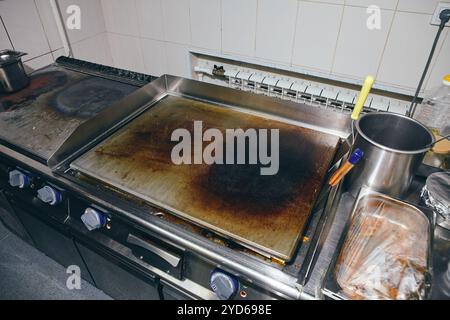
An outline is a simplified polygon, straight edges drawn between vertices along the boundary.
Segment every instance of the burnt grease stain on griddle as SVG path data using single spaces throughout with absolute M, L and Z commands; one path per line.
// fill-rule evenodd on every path
M 0 94 L 0 112 L 6 112 L 13 111 L 19 108 L 25 107 L 32 104 L 37 98 L 44 94 L 62 87 L 68 82 L 68 78 L 66 73 L 59 71 L 51 71 L 47 72 L 40 72 L 33 74 L 30 78 L 30 84 L 25 88 L 17 92 L 10 94 Z
M 189 99 L 169 96 L 125 126 L 96 147 L 74 162 L 74 166 L 80 171 L 113 187 L 138 197 L 150 203 L 157 203 L 160 208 L 199 226 L 221 234 L 285 260 L 289 260 L 304 230 L 327 171 L 338 146 L 339 137 L 269 118 L 242 112 Z M 203 131 L 213 127 L 224 133 L 226 129 L 279 129 L 280 145 L 278 174 L 271 176 L 260 176 L 261 165 L 209 165 L 205 164 L 191 165 L 174 165 L 171 160 L 171 150 L 178 142 L 169 141 L 172 133 L 177 128 L 187 129 L 192 137 L 194 121 L 203 121 Z M 204 147 L 210 142 L 204 142 Z
M 117 144 L 113 140 L 105 147 L 100 147 L 95 150 L 96 154 L 114 159 L 120 159 L 130 165 L 130 171 L 134 166 L 138 165 L 140 169 L 155 171 L 163 169 L 174 165 L 171 160 L 171 150 L 177 143 L 170 140 L 171 134 L 165 126 L 161 124 L 149 127 L 143 126 L 134 129 L 126 133 L 125 140 Z M 125 179 L 128 175 L 129 171 L 121 178 Z
M 209 165 L 185 164 L 181 166 L 203 166 L 205 170 L 191 171 L 198 173 L 192 175 L 189 186 L 198 201 L 211 205 L 211 201 L 219 203 L 228 207 L 229 211 L 236 212 L 241 216 L 245 214 L 254 215 L 262 215 L 275 214 L 289 206 L 295 206 L 300 198 L 308 202 L 313 201 L 317 191 L 314 185 L 322 183 L 316 175 L 321 163 L 320 154 L 313 152 L 318 142 L 306 134 L 301 135 L 302 141 L 298 132 L 306 129 L 300 128 L 286 129 L 284 125 L 280 130 L 279 145 L 279 169 L 276 175 L 260 175 L 260 169 L 265 166 L 258 164 L 215 164 Z M 143 173 L 147 170 L 153 171 L 162 171 L 170 167 L 178 167 L 171 161 L 171 150 L 178 143 L 170 140 L 171 128 L 159 121 L 155 126 L 139 126 L 127 132 L 126 139 L 117 144 L 112 139 L 106 148 L 100 147 L 95 151 L 98 155 L 114 159 L 121 159 L 124 169 L 129 165 L 128 170 L 121 170 L 123 179 L 127 179 L 133 169 Z M 180 127 L 187 129 L 193 138 L 193 121 L 186 121 L 179 122 Z M 203 130 L 210 128 L 208 124 L 204 123 Z M 249 147 L 246 143 L 247 159 Z M 204 147 L 210 142 L 202 142 Z M 244 131 L 250 128 L 240 128 Z M 225 132 L 221 130 L 224 136 Z
M 241 217 L 245 215 L 258 216 L 275 214 L 290 205 L 295 205 L 301 193 L 304 198 L 313 198 L 315 193 L 314 188 L 310 188 L 308 182 L 314 179 L 314 171 L 316 160 L 310 151 L 315 145 L 307 139 L 299 142 L 298 135 L 288 131 L 280 130 L 279 169 L 276 175 L 260 175 L 261 164 L 216 164 L 210 165 L 208 170 L 203 175 L 199 175 L 193 184 L 194 189 L 206 204 L 218 198 L 222 203 L 231 208 Z
M 128 84 L 113 81 L 108 79 L 91 76 L 85 76 L 62 90 L 49 101 L 49 103 L 55 111 L 69 117 L 84 119 L 93 117 L 107 107 L 120 100 L 138 88 Z

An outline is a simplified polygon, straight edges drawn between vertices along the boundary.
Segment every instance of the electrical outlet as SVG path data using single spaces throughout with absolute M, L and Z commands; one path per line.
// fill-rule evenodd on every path
M 437 6 L 437 7 L 433 15 L 432 19 L 430 23 L 431 25 L 435 25 L 439 26 L 441 22 L 441 21 L 439 18 L 440 13 L 444 10 L 446 9 L 450 9 L 450 2 L 440 2 Z M 449 27 L 450 27 L 450 22 L 449 22 L 444 26 Z

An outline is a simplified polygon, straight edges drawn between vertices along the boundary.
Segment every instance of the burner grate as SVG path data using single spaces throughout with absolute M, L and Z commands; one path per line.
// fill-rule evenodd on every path
M 85 61 L 66 57 L 61 55 L 56 61 L 56 63 L 64 67 L 75 70 L 80 72 L 84 72 L 98 76 L 103 77 L 109 78 L 109 79 L 139 86 L 142 86 L 156 79 L 156 77 L 141 73 L 131 71 Z

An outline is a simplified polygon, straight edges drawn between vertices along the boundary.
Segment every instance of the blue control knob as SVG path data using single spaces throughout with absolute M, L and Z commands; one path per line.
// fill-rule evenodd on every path
M 224 300 L 228 300 L 234 296 L 239 289 L 239 283 L 237 279 L 233 276 L 220 269 L 216 268 L 211 274 L 210 279 L 210 285 L 213 291 L 215 292 L 219 299 Z
M 84 213 L 81 217 L 81 219 L 84 224 L 89 231 L 90 231 L 101 228 L 106 224 L 106 218 L 104 214 L 98 210 L 89 207 L 85 209 Z
M 62 195 L 60 191 L 53 188 L 49 186 L 45 186 L 43 187 L 37 191 L 37 197 L 43 202 L 53 206 L 58 204 L 62 202 Z
M 30 184 L 30 178 L 25 174 L 18 170 L 13 170 L 9 172 L 9 184 L 13 187 L 17 187 L 21 189 L 27 188 Z

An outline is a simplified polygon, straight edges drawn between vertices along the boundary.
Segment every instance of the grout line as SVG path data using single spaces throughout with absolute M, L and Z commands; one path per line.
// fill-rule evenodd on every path
M 344 5 L 341 13 L 341 17 L 339 25 L 338 32 L 334 48 L 332 58 L 331 68 L 330 69 L 329 74 L 333 74 L 333 71 L 335 67 L 336 57 L 337 50 L 338 46 L 339 40 L 341 37 L 341 31 L 345 13 L 345 7 Z
M 42 57 L 46 55 L 55 53 L 55 52 L 60 50 L 64 48 L 63 47 L 59 47 L 57 48 L 52 50 L 51 48 L 50 51 L 43 53 L 26 60 L 24 58 L 23 62 L 28 62 L 38 58 Z M 89 40 L 103 34 L 104 34 L 108 33 L 106 31 L 102 31 L 102 32 L 92 35 L 81 40 L 75 41 L 77 42 L 72 42 L 71 45 L 78 44 L 84 41 Z
M 57 61 L 55 60 L 57 59 L 61 56 L 56 56 L 56 52 L 64 48 L 62 47 L 57 49 L 56 49 L 50 52 L 50 53 L 52 56 L 53 61 Z
M 136 2 L 136 0 L 132 0 L 134 3 L 134 10 L 136 15 L 135 18 L 136 16 L 138 31 L 137 29 L 140 38 L 141 36 L 142 38 L 142 33 L 141 31 L 143 27 L 141 24 L 141 20 L 138 16 L 137 0 Z
M 100 35 L 107 32 L 108 31 L 104 30 L 99 32 L 98 32 L 87 36 L 80 39 L 79 40 L 70 42 L 70 45 L 77 44 L 86 40 L 88 40 Z
M 302 2 L 315 3 L 326 4 L 337 5 L 341 5 L 341 6 L 345 5 L 345 0 L 342 2 L 344 3 L 338 3 L 329 1 L 325 1 L 309 0 L 298 0 L 298 2 Z
M 206 48 L 197 46 L 192 44 L 189 44 L 167 40 L 163 40 L 146 37 L 139 36 L 126 34 L 117 33 L 117 32 L 108 31 L 105 33 L 108 33 L 119 36 L 133 38 L 138 40 L 142 39 L 147 40 L 151 40 L 159 43 L 176 45 L 188 48 L 196 48 L 200 49 L 205 50 L 211 53 L 221 54 L 221 52 L 210 48 Z
M 107 31 L 103 31 L 87 36 L 86 37 L 76 41 L 72 42 L 70 42 L 71 46 L 77 44 L 78 44 L 84 41 L 92 39 L 96 37 L 105 33 L 107 33 Z M 120 35 L 127 36 L 129 35 L 117 34 Z M 62 46 L 61 48 L 63 48 Z
M 255 31 L 254 48 L 252 57 L 257 57 L 256 52 L 257 41 L 258 27 L 258 14 L 259 4 L 259 0 L 256 0 L 256 12 L 255 27 Z
M 111 60 L 111 64 L 112 66 L 116 66 L 116 64 L 114 60 L 114 56 L 111 43 L 109 34 L 111 33 L 108 31 L 106 31 L 106 41 L 108 48 Z
M 103 7 L 102 0 L 100 0 L 98 1 L 100 13 L 102 22 L 103 22 L 102 24 L 103 28 L 102 28 L 105 33 L 107 30 L 106 21 L 104 12 Z
M 223 53 L 223 28 L 222 11 L 222 0 L 219 0 L 220 10 L 219 14 L 220 16 L 220 52 Z
M 188 1 L 188 8 L 189 24 L 189 44 L 192 45 L 192 34 L 191 17 L 191 1 L 189 0 L 185 0 Z
M 27 62 L 32 61 L 39 58 L 43 57 L 50 54 L 51 56 L 52 52 L 53 51 L 49 51 L 49 52 L 44 53 L 33 57 L 27 60 L 24 59 L 23 63 L 24 61 L 24 63 Z
M 392 31 L 394 22 L 397 16 L 397 12 L 398 11 L 394 12 L 391 23 L 389 27 L 385 42 L 383 48 L 378 65 L 377 70 L 374 76 L 375 76 L 375 79 L 377 79 L 381 69 L 385 55 L 385 53 L 387 49 L 389 41 Z M 398 5 L 398 1 L 397 4 L 396 9 Z
M 338 5 L 350 7 L 365 8 L 369 7 L 366 5 L 348 4 L 347 1 L 349 0 L 344 0 L 344 3 L 338 3 L 325 1 L 305 0 L 297 0 L 300 2 L 318 3 L 334 5 Z M 388 8 L 380 7 L 381 10 L 395 11 L 399 12 L 412 13 L 419 14 L 432 15 L 435 13 L 433 12 L 423 12 L 404 10 L 400 10 L 398 9 L 399 1 L 397 1 L 395 8 Z M 449 0 L 445 0 L 443 1 L 447 1 Z
M 56 48 L 50 51 L 52 53 L 65 48 L 61 47 L 63 46 Z
M 165 21 L 164 15 L 163 11 L 164 13 L 162 2 L 163 1 L 165 0 L 160 0 L 158 1 L 159 5 L 160 16 L 162 17 L 161 24 L 162 35 L 161 35 L 163 40 L 164 38 L 165 40 L 166 36 L 165 32 L 166 34 L 165 26 L 163 21 Z M 160 41 L 159 39 L 158 41 Z
M 144 57 L 141 41 L 141 33 L 142 27 L 140 23 L 140 19 L 138 17 L 138 13 L 137 4 L 136 0 L 133 0 L 134 5 L 135 16 L 137 20 L 138 31 L 139 37 L 138 45 L 139 49 L 139 54 L 142 65 L 142 67 L 145 71 L 145 73 L 149 73 L 148 70 Z
M 335 5 L 339 5 L 347 7 L 356 8 L 361 8 L 366 9 L 369 7 L 366 5 L 362 6 L 362 5 L 344 4 L 345 5 L 339 4 L 333 4 Z M 396 11 L 396 9 L 386 8 L 380 7 L 380 10 L 389 11 Z
M 396 6 L 395 7 L 396 12 L 397 11 L 399 4 L 400 0 L 397 0 Z
M 6 33 L 8 39 L 13 50 L 15 51 L 15 48 L 11 38 L 5 24 L 1 15 L 0 16 L 0 21 L 3 26 L 4 29 Z
M 37 5 L 36 0 L 33 0 L 36 11 L 37 16 L 38 14 L 38 18 L 40 22 L 44 35 L 45 38 L 50 51 L 51 53 L 52 49 L 49 38 L 48 39 L 46 28 L 45 29 L 44 24 Z M 53 60 L 53 57 L 52 58 Z
M 297 1 L 297 5 L 295 21 L 294 28 L 293 38 L 291 52 L 290 62 L 289 63 L 291 67 L 293 64 L 294 53 L 295 49 L 296 37 L 298 24 L 300 9 L 300 3 L 301 2 Z

